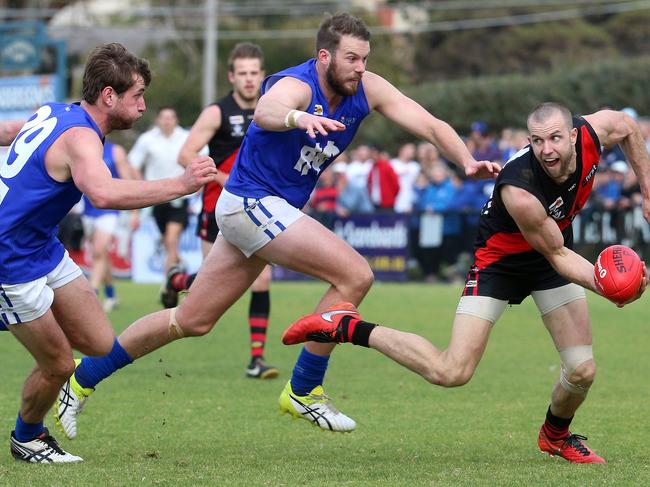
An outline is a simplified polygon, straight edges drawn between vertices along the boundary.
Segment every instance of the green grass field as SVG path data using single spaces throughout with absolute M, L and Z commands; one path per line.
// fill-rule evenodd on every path
M 277 397 L 289 376 L 300 347 L 282 347 L 279 338 L 284 327 L 299 315 L 310 312 L 325 287 L 315 283 L 274 283 L 272 290 L 272 312 L 267 358 L 281 369 L 281 378 L 263 382 L 245 378 L 244 369 L 248 360 L 247 295 L 234 307 L 208 336 L 181 341 L 148 355 L 101 384 L 79 419 L 79 436 L 71 442 L 57 435 L 63 447 L 85 458 L 85 463 L 66 467 L 17 464 L 9 454 L 8 439 L 18 409 L 21 384 L 33 364 L 31 358 L 9 334 L 0 335 L 3 372 L 0 393 L 0 416 L 6 442 L 0 455 L 0 486 L 174 486 L 385 485 L 389 486 L 564 485 L 650 485 L 650 468 L 648 388 L 650 337 L 648 329 L 647 297 L 622 310 L 596 296 L 589 295 L 594 332 L 594 348 L 600 371 L 589 398 L 573 422 L 572 431 L 589 436 L 589 445 L 609 461 L 607 465 L 574 465 L 539 454 L 535 441 L 549 402 L 549 393 L 559 371 L 558 357 L 531 300 L 508 310 L 493 332 L 487 352 L 473 380 L 466 386 L 451 390 L 436 388 L 374 351 L 346 345 L 334 352 L 325 386 L 339 408 L 359 422 L 352 434 L 332 434 L 278 412 Z M 364 318 L 422 334 L 440 346 L 447 343 L 459 288 L 411 284 L 403 285 L 377 283 L 361 307 Z M 157 306 L 157 287 L 121 283 L 118 289 L 122 307 L 111 315 L 117 331 Z M 56 431 L 50 416 L 46 425 Z

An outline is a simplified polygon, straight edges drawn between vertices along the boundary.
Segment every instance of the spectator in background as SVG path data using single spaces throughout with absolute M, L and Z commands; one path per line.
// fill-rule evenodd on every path
M 423 273 L 425 268 L 430 267 L 428 263 L 429 257 L 420 245 L 421 237 L 421 216 L 423 209 L 421 205 L 422 194 L 433 178 L 432 171 L 436 166 L 441 164 L 446 166 L 447 164 L 436 147 L 428 142 L 420 142 L 417 146 L 417 158 L 420 165 L 420 172 L 416 178 L 413 189 L 414 195 L 413 212 L 409 221 L 409 251 L 411 258 L 411 267 L 417 262 Z
M 412 213 L 413 205 L 415 198 L 414 186 L 417 178 L 420 173 L 420 164 L 415 160 L 416 151 L 416 147 L 414 143 L 406 143 L 400 147 L 397 157 L 390 161 L 393 169 L 398 177 L 400 189 L 395 202 L 394 209 L 397 213 Z
M 420 174 L 416 180 L 416 185 L 426 184 L 431 178 L 431 170 L 438 164 L 448 165 L 447 161 L 442 157 L 438 149 L 434 145 L 427 142 L 421 142 L 417 148 L 417 158 L 420 165 Z
M 494 139 L 489 133 L 488 126 L 486 122 L 478 120 L 473 122 L 470 127 L 470 133 L 467 145 L 473 157 L 480 159 L 477 160 L 502 161 L 502 155 L 497 144 Z
M 507 161 L 519 151 L 529 144 L 527 131 L 523 129 L 505 129 L 502 133 L 502 138 L 499 145 L 499 148 L 502 154 L 503 161 Z
M 352 151 L 350 160 L 346 167 L 346 173 L 348 185 L 355 187 L 362 187 L 367 189 L 367 182 L 368 174 L 372 168 L 371 149 L 368 145 L 362 144 Z
M 374 209 L 369 197 L 366 184 L 358 185 L 350 184 L 348 168 L 352 163 L 347 162 L 347 152 L 342 152 L 332 166 L 332 171 L 334 175 L 337 194 L 336 215 L 342 218 L 346 218 L 353 213 L 372 213 Z
M 621 198 L 619 202 L 619 208 L 625 210 L 636 207 L 642 206 L 642 202 L 643 200 L 638 179 L 635 172 L 627 170 L 623 182 L 623 187 L 621 193 Z
M 493 181 L 484 180 L 464 179 L 463 184 L 462 191 L 458 192 L 456 198 L 455 203 L 456 207 L 462 215 L 463 222 L 462 227 L 462 237 L 459 243 L 459 252 L 464 253 L 473 254 L 474 247 L 473 243 L 477 233 L 480 213 L 484 205 L 491 196 L 494 185 Z M 470 263 L 465 266 L 466 269 Z
M 99 296 L 100 288 L 103 284 L 104 296 L 103 308 L 105 312 L 110 312 L 117 306 L 118 301 L 113 284 L 112 267 L 110 252 L 111 245 L 118 225 L 119 210 L 109 209 L 98 209 L 93 205 L 88 197 L 83 195 L 83 219 L 84 235 L 92 250 L 92 265 L 89 280 L 94 292 Z M 124 148 L 119 145 L 106 141 L 104 145 L 103 159 L 111 172 L 113 178 L 134 179 L 134 172 L 128 162 Z M 139 223 L 139 214 L 137 210 L 132 211 L 131 229 L 136 229 Z
M 595 198 L 601 208 L 608 211 L 616 210 L 620 201 L 623 189 L 623 182 L 628 171 L 628 164 L 624 161 L 620 160 L 615 162 L 608 166 L 605 166 L 605 170 L 599 173 L 599 178 L 598 185 L 595 189 Z
M 333 227 L 335 217 L 336 219 L 337 199 L 338 190 L 337 187 L 336 178 L 333 165 L 327 168 L 323 171 L 311 196 L 309 204 L 311 208 L 310 214 L 318 221 L 327 228 L 331 230 Z
M 155 127 L 140 136 L 129 153 L 128 158 L 133 166 L 138 172 L 139 177 L 148 181 L 178 176 L 184 173 L 184 168 L 177 163 L 178 158 L 181 148 L 187 139 L 189 132 L 178 125 L 176 109 L 166 106 L 159 108 L 155 122 Z M 164 273 L 181 262 L 178 247 L 181 233 L 188 223 L 188 197 L 182 197 L 170 202 L 153 206 L 153 215 L 162 237 L 162 242 L 166 253 Z
M 372 155 L 372 166 L 368 176 L 367 182 L 370 199 L 374 206 L 376 211 L 393 211 L 397 196 L 400 189 L 399 180 L 397 175 L 389 161 L 379 149 L 375 148 L 371 151 Z
M 452 215 L 446 215 L 452 209 L 457 190 L 450 176 L 450 172 L 446 164 L 439 162 L 427 170 L 428 184 L 424 185 L 420 184 L 417 190 L 416 208 L 422 213 L 432 214 L 437 213 L 443 217 L 443 245 L 446 237 L 460 234 L 460 222 Z M 439 247 L 424 247 L 419 250 L 419 260 L 426 282 L 438 282 L 440 269 L 443 260 L 443 249 Z

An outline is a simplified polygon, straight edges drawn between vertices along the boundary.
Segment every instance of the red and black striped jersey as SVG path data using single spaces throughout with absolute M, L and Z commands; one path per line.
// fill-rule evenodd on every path
M 215 104 L 221 109 L 221 125 L 208 143 L 209 153 L 218 169 L 225 173 L 230 173 L 244 136 L 253 118 L 254 109 L 242 108 L 236 102 L 232 91 Z M 203 212 L 213 212 L 223 187 L 216 183 L 209 183 L 203 190 Z
M 565 247 L 571 248 L 573 243 L 572 221 L 584 206 L 591 192 L 595 175 L 600 160 L 601 146 L 597 136 L 590 124 L 581 117 L 574 117 L 573 123 L 578 132 L 576 143 L 576 170 L 564 183 L 558 184 L 549 177 L 536 159 L 530 146 L 523 149 L 513 156 L 504 166 L 496 180 L 492 196 L 483 208 L 480 216 L 478 236 L 475 243 L 475 264 L 479 269 L 492 268 L 506 273 L 519 274 L 549 267 L 548 262 L 540 253 L 532 249 L 507 211 L 501 198 L 500 189 L 505 185 L 511 185 L 524 189 L 536 197 L 546 209 L 548 215 L 555 220 L 563 234 Z

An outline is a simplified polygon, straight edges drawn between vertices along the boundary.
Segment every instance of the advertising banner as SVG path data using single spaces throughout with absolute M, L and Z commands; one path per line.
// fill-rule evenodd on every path
M 0 77 L 0 120 L 24 120 L 31 116 L 35 110 L 45 103 L 59 101 L 58 94 L 62 92 L 60 85 L 62 82 L 61 78 L 56 74 L 50 74 L 46 75 L 20 76 L 6 76 Z
M 143 283 L 162 283 L 165 279 L 165 252 L 160 237 L 160 233 L 152 216 L 143 216 L 138 230 L 132 236 L 132 278 L 134 282 Z M 189 273 L 196 272 L 200 267 L 202 260 L 200 240 L 196 235 L 197 215 L 190 215 L 189 223 L 181 235 L 179 247 L 182 263 Z
M 353 215 L 348 218 L 338 218 L 334 220 L 333 231 L 367 259 L 374 273 L 376 280 L 391 281 L 407 281 L 408 233 L 408 219 L 405 215 L 377 213 Z M 306 279 L 307 277 L 277 266 L 273 270 L 273 279 L 278 280 L 295 280 Z

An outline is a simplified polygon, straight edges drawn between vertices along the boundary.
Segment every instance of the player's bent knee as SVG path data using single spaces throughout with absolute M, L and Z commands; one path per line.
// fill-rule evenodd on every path
M 177 307 L 173 307 L 170 311 L 168 326 L 168 332 L 169 336 L 173 339 L 177 339 L 182 338 L 186 335 L 183 329 L 179 324 L 176 318 Z
M 200 316 L 184 319 L 182 325 L 180 324 L 176 315 L 177 308 L 172 308 L 170 312 L 168 330 L 169 335 L 173 340 L 191 336 L 202 336 L 210 332 L 215 323 L 202 320 Z
M 374 274 L 368 263 L 364 260 L 363 264 L 352 270 L 348 280 L 348 285 L 352 287 L 352 292 L 360 295 L 363 297 L 370 289 L 374 281 Z
M 375 278 L 374 274 L 370 266 L 366 264 L 365 271 L 361 276 L 361 284 L 362 286 L 366 291 L 369 290 L 374 282 Z
M 593 383 L 595 378 L 596 372 L 596 367 L 595 363 L 593 359 L 582 364 L 576 368 L 570 377 L 571 382 L 579 384 L 584 387 L 589 388 Z
M 45 377 L 51 381 L 62 384 L 71 376 L 75 369 L 75 363 L 71 356 L 67 357 L 62 357 L 46 367 L 41 366 Z
M 560 384 L 564 389 L 573 394 L 582 395 L 586 395 L 595 378 L 596 370 L 596 366 L 593 358 L 592 345 L 580 345 L 561 350 L 560 355 L 562 362 L 560 377 Z

